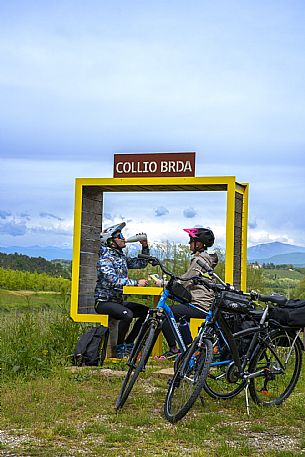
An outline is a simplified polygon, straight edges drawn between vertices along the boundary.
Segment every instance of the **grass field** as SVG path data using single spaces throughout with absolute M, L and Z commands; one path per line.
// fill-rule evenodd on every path
M 205 396 L 205 406 L 198 401 L 186 418 L 176 425 L 171 425 L 162 417 L 162 408 L 166 390 L 168 376 L 158 373 L 165 366 L 160 362 L 154 362 L 136 385 L 122 412 L 115 414 L 114 405 L 124 374 L 121 370 L 125 367 L 120 364 L 113 369 L 113 365 L 106 365 L 101 369 L 80 368 L 74 369 L 62 369 L 55 372 L 48 379 L 40 378 L 30 382 L 19 381 L 5 385 L 2 392 L 2 410 L 1 429 L 2 445 L 0 455 L 53 457 L 54 456 L 178 456 L 201 456 L 218 457 L 243 456 L 298 457 L 305 454 L 304 401 L 305 394 L 304 371 L 302 378 L 291 397 L 281 407 L 264 409 L 256 406 L 251 402 L 250 417 L 246 414 L 244 393 L 230 401 L 215 401 Z
M 264 269 L 264 277 L 271 279 L 286 279 L 286 278 L 294 280 L 301 280 L 304 278 L 304 274 L 303 274 L 298 271 L 291 269 Z
M 68 302 L 69 298 L 67 295 L 67 297 L 58 292 L 39 292 L 23 290 L 15 291 L 0 289 L 0 312 L 10 312 L 14 311 L 21 312 L 27 312 L 37 310 L 43 310 L 52 309 L 63 304 Z
M 116 414 L 114 406 L 126 368 L 125 362 L 112 363 L 108 360 L 102 368 L 72 367 L 69 363 L 69 356 L 76 342 L 79 330 L 84 330 L 68 318 L 67 299 L 59 294 L 22 291 L 14 292 L 0 290 L 0 300 L 2 348 L 3 373 L 1 387 L 0 456 L 49 457 L 109 456 L 113 457 L 136 456 L 146 457 L 159 456 L 222 457 L 249 456 L 272 457 L 299 457 L 305 454 L 305 385 L 304 360 L 301 376 L 297 386 L 289 399 L 280 407 L 263 409 L 250 402 L 250 416 L 246 415 L 244 391 L 234 399 L 226 401 L 216 401 L 204 395 L 205 401 L 204 408 L 199 401 L 184 419 L 176 425 L 169 424 L 164 418 L 162 412 L 167 386 L 168 375 L 160 373 L 160 369 L 173 366 L 168 362 L 151 362 L 146 372 L 141 375 L 122 412 Z

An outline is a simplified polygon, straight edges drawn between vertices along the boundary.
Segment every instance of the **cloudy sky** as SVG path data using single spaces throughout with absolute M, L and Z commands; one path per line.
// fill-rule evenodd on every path
M 0 5 L 0 246 L 23 246 L 38 245 L 71 246 L 73 231 L 74 181 L 76 177 L 113 177 L 113 153 L 196 151 L 196 176 L 235 175 L 238 181 L 250 183 L 249 230 L 249 245 L 277 241 L 305 246 L 305 29 L 305 1 L 299 0 L 218 0 L 173 0 L 148 2 L 143 0 L 86 1 L 71 0 L 51 1 L 11 0 Z M 225 195 L 218 193 L 161 193 L 144 195 L 119 194 L 105 196 L 105 226 L 123 219 L 128 221 L 127 235 L 144 229 L 154 241 L 165 240 L 186 241 L 181 228 L 197 225 L 210 226 L 215 232 L 219 246 L 225 245 Z

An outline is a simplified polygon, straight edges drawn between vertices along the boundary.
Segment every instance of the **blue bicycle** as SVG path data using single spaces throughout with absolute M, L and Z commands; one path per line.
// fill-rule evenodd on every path
M 191 293 L 177 280 L 186 281 L 186 279 L 181 278 L 166 270 L 160 261 L 155 257 L 140 254 L 139 257 L 147 259 L 153 266 L 159 265 L 164 274 L 168 275 L 170 279 L 168 283 L 163 290 L 156 308 L 149 310 L 145 321 L 142 326 L 127 363 L 129 367 L 122 385 L 116 404 L 116 410 L 121 409 L 125 403 L 140 373 L 144 371 L 146 365 L 155 343 L 162 329 L 164 321 L 168 320 L 181 354 L 185 353 L 187 348 L 180 331 L 177 322 L 171 309 L 167 302 L 170 300 L 185 304 L 201 312 L 204 319 L 204 311 L 200 308 L 190 303 L 191 299 Z M 206 363 L 203 357 L 203 365 Z M 196 391 L 196 399 L 199 393 Z

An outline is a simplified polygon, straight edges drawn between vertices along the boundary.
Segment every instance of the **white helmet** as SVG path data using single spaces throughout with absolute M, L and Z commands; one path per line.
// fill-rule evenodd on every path
M 104 229 L 100 234 L 100 238 L 101 244 L 108 245 L 108 240 L 112 239 L 114 236 L 116 234 L 122 230 L 125 226 L 126 224 L 127 223 L 123 222 L 122 223 L 111 226 Z

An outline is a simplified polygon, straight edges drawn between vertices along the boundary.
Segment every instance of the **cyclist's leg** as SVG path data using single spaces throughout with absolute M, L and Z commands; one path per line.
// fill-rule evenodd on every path
M 119 321 L 117 342 L 116 343 L 117 348 L 118 356 L 124 357 L 125 353 L 125 347 L 124 343 L 125 337 L 133 318 L 133 312 L 122 303 L 111 301 L 104 301 L 98 300 L 95 307 L 97 312 L 101 314 L 106 314 L 113 318 Z
M 205 318 L 206 312 L 202 311 L 202 312 L 189 306 L 182 304 L 175 303 L 171 308 L 175 318 L 178 322 L 183 316 L 188 322 L 192 318 Z M 168 320 L 165 319 L 162 327 L 162 331 L 165 338 L 167 342 L 169 349 L 168 353 L 170 356 L 178 353 L 179 351 L 177 345 L 176 339 Z M 186 345 L 190 341 L 185 341 Z
M 193 308 L 190 306 L 183 304 L 175 304 L 172 309 L 175 317 L 178 321 L 181 317 L 185 317 L 188 321 L 192 318 L 196 318 L 200 319 L 200 318 L 204 319 L 206 317 L 207 311 L 203 310 L 198 310 L 197 308 Z
M 131 311 L 133 315 L 133 318 L 137 318 L 136 322 L 134 324 L 132 329 L 128 335 L 125 339 L 126 344 L 132 344 L 137 336 L 143 323 L 144 322 L 148 312 L 149 308 L 146 306 L 142 304 L 134 302 L 124 301 L 123 303 L 125 307 Z M 120 333 L 120 326 L 119 328 L 119 335 Z

